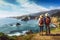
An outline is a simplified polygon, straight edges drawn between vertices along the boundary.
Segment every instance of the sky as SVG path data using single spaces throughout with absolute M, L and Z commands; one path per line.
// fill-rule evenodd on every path
M 29 14 L 36 13 L 44 11 L 48 11 L 54 9 L 60 9 L 60 1 L 58 0 L 0 0 L 0 18 L 13 16 L 20 16 Z

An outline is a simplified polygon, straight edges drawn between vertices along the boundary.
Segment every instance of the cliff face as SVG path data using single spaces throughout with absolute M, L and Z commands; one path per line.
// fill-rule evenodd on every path
M 51 15 L 54 16 L 60 17 L 60 11 L 58 12 L 57 12 L 54 14 Z
M 13 17 L 11 18 L 21 19 L 25 17 L 30 17 L 30 19 L 35 19 L 35 18 L 40 16 L 40 14 L 43 14 L 48 13 L 52 16 L 60 16 L 60 9 L 54 9 L 56 10 L 45 11 L 37 13 L 33 13 L 26 15 L 19 16 Z

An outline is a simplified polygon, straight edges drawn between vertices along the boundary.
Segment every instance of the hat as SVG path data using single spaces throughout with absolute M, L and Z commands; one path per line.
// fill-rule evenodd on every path
M 48 12 L 47 14 L 46 12 L 45 16 L 49 16 Z
M 44 17 L 42 16 L 44 15 L 40 15 L 40 18 Z

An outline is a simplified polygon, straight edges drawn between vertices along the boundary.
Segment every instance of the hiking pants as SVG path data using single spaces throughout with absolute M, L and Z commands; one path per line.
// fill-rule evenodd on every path
M 46 34 L 50 34 L 50 29 L 49 25 L 46 25 Z
M 40 28 L 40 32 L 43 32 L 43 26 L 39 26 Z

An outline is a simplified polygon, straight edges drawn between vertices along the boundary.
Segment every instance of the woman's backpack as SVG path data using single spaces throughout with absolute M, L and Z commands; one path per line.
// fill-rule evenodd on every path
M 51 21 L 50 17 L 46 17 L 45 22 L 47 25 L 50 24 Z
M 43 23 L 43 18 L 40 18 L 39 23 L 41 26 Z

